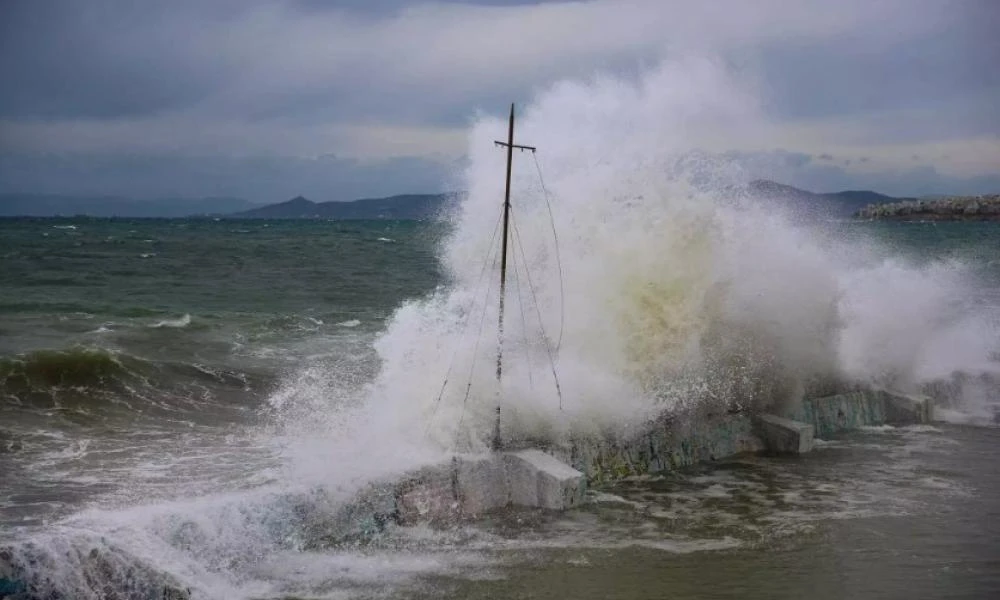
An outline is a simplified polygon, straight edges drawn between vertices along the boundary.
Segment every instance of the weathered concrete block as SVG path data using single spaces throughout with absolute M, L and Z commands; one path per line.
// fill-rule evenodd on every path
M 921 396 L 913 396 L 881 390 L 861 390 L 853 392 L 820 398 L 804 400 L 800 408 L 789 414 L 791 418 L 813 424 L 816 436 L 825 437 L 839 432 L 859 429 L 866 426 L 874 426 L 886 424 L 903 424 L 926 423 L 933 421 L 933 401 L 929 398 Z
M 905 425 L 912 424 L 923 424 L 933 421 L 933 402 L 929 397 L 921 396 L 912 396 L 884 391 L 882 392 L 886 409 L 886 423 Z
M 454 473 L 452 463 L 424 469 L 402 483 L 397 488 L 396 503 L 399 523 L 406 524 L 422 521 L 433 521 L 450 519 L 457 515 L 460 507 L 455 491 Z
M 819 398 L 804 400 L 799 410 L 789 415 L 792 419 L 813 424 L 815 436 L 826 437 L 841 432 L 859 429 L 865 426 L 880 425 L 886 423 L 885 403 L 881 394 L 866 390 Z
M 505 461 L 502 455 L 491 454 L 487 455 L 460 455 L 453 458 L 456 487 L 456 493 L 460 509 L 464 515 L 473 516 L 490 510 L 507 506 L 510 502 L 510 492 L 507 476 Z
M 771 452 L 786 454 L 803 454 L 811 451 L 814 443 L 814 429 L 813 425 L 768 414 L 764 414 L 759 419 L 758 427 L 766 449 Z
M 584 474 L 552 456 L 538 450 L 525 450 L 505 454 L 510 492 L 511 504 L 561 510 L 577 505 L 582 502 L 586 481 Z

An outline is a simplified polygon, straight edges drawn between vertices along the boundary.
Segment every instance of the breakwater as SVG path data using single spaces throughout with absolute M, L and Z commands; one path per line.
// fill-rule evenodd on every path
M 804 454 L 812 450 L 813 439 L 867 426 L 926 423 L 934 419 L 931 399 L 879 390 L 866 390 L 807 400 L 786 414 L 757 414 L 700 409 L 685 415 L 666 415 L 644 426 L 613 436 L 575 440 L 561 446 L 544 446 L 478 455 L 456 455 L 441 464 L 431 465 L 393 481 L 374 483 L 349 502 L 333 507 L 322 489 L 310 494 L 289 494 L 278 499 L 286 533 L 281 537 L 296 540 L 293 545 L 303 550 L 317 550 L 371 538 L 396 525 L 450 523 L 513 506 L 558 510 L 572 509 L 586 501 L 586 490 L 629 477 L 668 471 L 748 453 Z M 90 593 L 79 597 L 132 599 L 157 597 L 180 600 L 191 597 L 190 591 L 177 580 L 101 538 L 63 539 L 56 545 L 10 544 L 0 547 L 0 597 L 15 600 L 64 597 L 67 590 Z M 74 581 L 59 581 L 51 576 L 58 561 L 75 561 Z

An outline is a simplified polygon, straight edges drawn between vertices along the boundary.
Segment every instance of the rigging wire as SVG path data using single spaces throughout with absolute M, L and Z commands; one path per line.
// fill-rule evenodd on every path
M 518 303 L 522 324 L 522 331 L 526 353 L 529 347 L 528 333 L 524 311 L 524 304 L 520 284 L 520 279 L 516 257 L 512 263 Z M 533 390 L 533 377 L 530 356 L 526 362 L 528 372 L 529 388 Z
M 559 332 L 554 350 L 557 354 L 561 348 L 565 327 L 565 300 L 564 279 L 559 242 L 550 200 L 550 194 L 545 183 L 535 148 L 526 148 L 531 150 L 547 210 L 554 243 L 559 280 L 560 314 Z M 512 211 L 510 217 L 513 235 L 521 254 L 521 260 L 534 306 L 559 401 L 559 409 L 563 410 L 563 400 L 552 348 L 546 335 L 541 313 L 520 235 Z M 456 436 L 460 434 L 467 408 L 467 404 L 471 391 L 473 377 L 487 312 L 489 295 L 493 288 L 492 280 L 487 288 L 474 348 Z M 448 384 L 459 352 L 469 330 L 468 325 L 473 312 L 470 307 L 464 318 L 460 328 L 462 332 L 459 343 L 453 354 L 443 382 L 434 404 L 424 436 L 429 435 L 431 423 L 435 417 Z M 495 225 L 479 277 L 473 291 L 473 307 L 492 256 L 492 266 L 496 267 L 498 258 L 495 251 L 495 242 L 502 218 L 502 213 Z M 514 277 L 526 346 L 526 351 L 528 346 L 526 320 L 516 253 L 512 247 Z M 533 378 L 529 356 L 528 365 L 529 384 L 533 387 Z
M 448 383 L 458 355 L 468 331 L 468 324 L 473 311 L 478 290 L 486 273 L 492 256 L 495 267 L 494 246 L 502 217 L 498 217 L 489 244 L 482 268 L 473 291 L 473 301 L 460 326 L 461 336 L 458 344 L 454 350 L 439 393 L 436 398 L 425 432 L 425 438 L 429 433 L 431 424 L 436 414 Z M 487 289 L 483 302 L 484 308 L 489 299 L 489 292 L 492 288 L 492 283 Z
M 478 355 L 478 350 L 482 336 L 482 331 L 485 323 L 488 306 L 488 301 L 489 293 L 492 289 L 492 279 L 487 289 L 487 295 L 483 303 L 483 310 L 475 344 L 472 353 L 472 357 L 466 389 L 462 404 L 462 411 L 456 432 L 456 436 L 460 434 L 463 426 L 467 407 L 467 402 L 471 392 L 472 382 Z M 498 257 L 494 256 L 493 266 L 496 266 Z
M 565 316 L 565 303 L 564 282 L 559 243 L 554 220 L 554 217 L 549 198 L 550 195 L 544 181 L 536 151 L 532 151 L 532 155 L 541 186 L 543 191 L 543 195 L 548 213 L 554 242 L 556 260 L 559 278 L 560 304 L 560 323 L 559 332 L 554 352 L 558 353 L 561 347 L 564 332 Z
M 559 409 L 563 410 L 563 399 L 552 350 L 545 332 L 539 305 L 532 281 L 530 275 L 523 246 L 521 242 L 521 237 L 515 219 L 512 213 L 511 218 L 513 237 L 516 244 L 516 248 L 520 249 L 522 261 L 523 261 L 528 285 L 532 298 L 538 320 L 543 341 L 549 361 L 559 401 Z M 516 251 L 514 254 L 516 264 Z

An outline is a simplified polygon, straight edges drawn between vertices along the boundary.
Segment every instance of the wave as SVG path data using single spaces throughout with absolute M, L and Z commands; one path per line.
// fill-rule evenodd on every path
M 158 322 L 149 326 L 152 328 L 184 328 L 191 324 L 191 318 L 190 314 L 185 314 L 177 319 L 165 319 Z
M 104 387 L 111 381 L 131 374 L 126 362 L 133 367 L 141 367 L 141 359 L 130 357 L 123 360 L 122 356 L 105 349 L 97 348 L 78 347 L 66 350 L 40 350 L 14 357 L 0 358 L 0 383 L 7 390 L 20 388 L 31 389 L 59 386 Z
M 534 439 L 556 439 L 643 422 L 658 413 L 693 403 L 760 408 L 798 403 L 805 396 L 832 393 L 861 385 L 886 385 L 909 391 L 957 370 L 997 369 L 986 357 L 997 349 L 997 326 L 968 301 L 978 284 L 974 265 L 956 260 L 919 262 L 855 228 L 848 237 L 840 224 L 811 221 L 775 203 L 760 202 L 733 193 L 751 177 L 735 159 L 697 149 L 721 134 L 732 147 L 753 143 L 755 126 L 764 120 L 751 87 L 714 61 L 663 63 L 635 80 L 608 78 L 557 83 L 520 111 L 518 138 L 536 147 L 545 182 L 543 189 L 530 155 L 517 156 L 512 184 L 514 238 L 502 385 L 497 387 L 495 326 L 497 314 L 496 267 L 487 260 L 496 250 L 497 197 L 502 196 L 505 156 L 492 145 L 506 133 L 506 119 L 482 117 L 471 128 L 468 166 L 456 187 L 468 190 L 438 251 L 449 285 L 397 309 L 376 344 L 381 369 L 377 379 L 352 399 L 353 413 L 316 398 L 314 418 L 341 432 L 440 448 L 486 448 L 492 434 L 499 397 L 506 436 Z M 558 394 L 546 348 L 552 349 L 565 324 L 555 362 L 562 390 Z M 559 266 L 548 208 L 551 203 L 563 264 Z M 530 270 L 530 281 L 512 279 Z
M 98 347 L 77 346 L 69 349 L 36 351 L 0 358 L 0 395 L 7 410 L 17 406 L 29 410 L 58 410 L 90 415 L 97 411 L 113 410 L 120 413 L 156 411 L 201 410 L 205 404 L 219 401 L 221 394 L 235 393 L 237 401 L 245 401 L 247 394 L 268 385 L 268 375 L 264 373 L 251 373 L 229 367 L 221 368 L 186 362 L 156 362 L 129 354 Z

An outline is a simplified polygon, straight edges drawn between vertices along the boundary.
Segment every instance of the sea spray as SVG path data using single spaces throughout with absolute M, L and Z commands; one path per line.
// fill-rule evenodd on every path
M 484 448 L 498 403 L 511 437 L 558 436 L 629 425 L 683 404 L 712 401 L 729 406 L 786 408 L 808 394 L 821 394 L 856 385 L 889 384 L 908 388 L 938 375 L 935 357 L 960 344 L 967 366 L 987 364 L 992 334 L 967 326 L 978 318 L 956 301 L 972 285 L 962 263 L 908 264 L 871 241 L 855 249 L 835 237 L 831 223 L 807 222 L 772 202 L 733 195 L 750 177 L 738 165 L 701 150 L 723 130 L 735 146 L 766 120 L 749 88 L 715 62 L 667 63 L 635 80 L 597 78 L 589 82 L 562 82 L 542 92 L 520 114 L 516 141 L 536 146 L 556 216 L 555 226 L 564 262 L 559 273 L 542 188 L 529 155 L 515 155 L 512 197 L 514 216 L 513 263 L 530 270 L 531 283 L 508 287 L 508 307 L 524 306 L 528 318 L 508 317 L 503 388 L 496 385 L 496 290 L 490 243 L 502 196 L 504 157 L 492 145 L 503 136 L 504 121 L 482 116 L 469 131 L 469 164 L 462 181 L 469 194 L 452 218 L 454 229 L 440 251 L 452 285 L 428 298 L 401 306 L 376 345 L 382 361 L 381 374 L 367 390 L 367 407 L 393 439 L 428 440 L 438 448 L 455 448 L 458 440 L 472 440 L 471 448 Z M 560 322 L 566 327 L 556 361 L 564 395 L 561 410 L 542 343 L 551 345 Z M 488 262 L 486 282 L 479 280 L 484 261 Z M 542 319 L 532 319 L 535 299 Z M 561 274 L 566 301 L 559 299 Z

